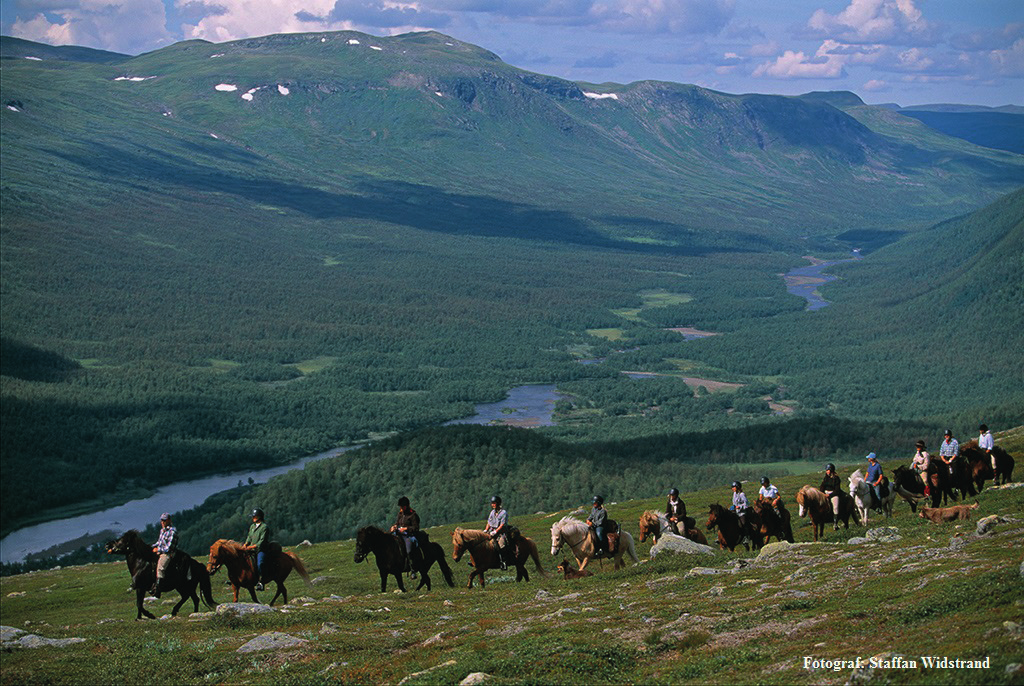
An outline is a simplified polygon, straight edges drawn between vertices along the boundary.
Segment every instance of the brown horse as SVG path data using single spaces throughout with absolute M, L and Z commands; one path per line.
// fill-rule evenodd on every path
M 211 546 L 207 570 L 211 576 L 216 573 L 222 565 L 227 567 L 229 580 L 233 590 L 234 602 L 238 602 L 239 588 L 248 589 L 253 602 L 258 603 L 255 588 L 259 578 L 254 557 L 242 544 L 232 540 L 220 539 Z M 270 557 L 266 564 L 265 572 L 276 584 L 276 592 L 269 604 L 271 607 L 278 596 L 283 596 L 283 602 L 287 605 L 288 597 L 284 582 L 293 568 L 308 585 L 310 580 L 307 572 L 300 558 L 295 553 L 282 551 L 279 546 L 275 546 L 267 553 Z
M 748 551 L 752 543 L 756 550 L 764 546 L 760 531 L 761 524 L 756 512 L 750 511 L 746 514 L 746 527 L 741 526 L 740 517 L 733 511 L 725 508 L 718 504 L 711 504 L 709 511 L 709 517 L 705 527 L 710 531 L 717 528 L 719 548 L 733 551 L 741 542 Z
M 956 500 L 956 494 L 952 491 L 950 475 L 947 466 L 933 458 L 924 476 L 928 483 L 929 489 L 929 496 L 924 495 L 924 482 L 918 474 L 908 466 L 901 465 L 896 468 L 893 473 L 892 483 L 896 491 L 911 507 L 912 511 L 916 512 L 918 503 L 922 499 L 930 497 L 933 509 L 949 500 Z
M 640 541 L 644 542 L 648 536 L 652 537 L 656 544 L 661 536 L 667 533 L 678 535 L 664 513 L 651 510 L 646 510 L 640 517 L 639 521 Z M 695 528 L 685 528 L 684 537 L 697 543 L 707 545 L 707 538 L 700 530 Z
M 977 492 L 971 491 L 972 496 L 983 491 L 985 480 L 992 480 L 994 485 L 998 484 L 1001 477 L 1003 485 L 1012 480 L 1012 472 L 1015 465 L 1015 459 L 1000 446 L 995 446 L 992 451 L 996 458 L 996 469 L 993 470 L 990 456 L 979 447 L 976 438 L 960 446 L 961 457 L 966 460 L 968 476 Z
M 774 537 L 780 542 L 784 540 L 790 543 L 794 542 L 791 524 L 791 515 L 780 500 L 778 513 L 768 501 L 759 498 L 752 506 L 760 519 L 761 523 L 760 532 L 764 543 L 768 543 L 770 538 Z
M 479 530 L 457 528 L 452 533 L 453 560 L 459 563 L 464 553 L 468 552 L 474 569 L 470 574 L 467 588 L 472 588 L 474 576 L 479 578 L 481 587 L 485 586 L 484 573 L 489 569 L 500 568 L 500 562 L 495 545 L 488 532 Z M 537 571 L 542 576 L 546 575 L 541 565 L 537 548 L 533 540 L 521 535 L 509 543 L 513 548 L 513 560 L 517 573 L 516 581 L 529 580 L 529 574 L 525 566 L 527 560 L 532 557 Z
M 831 501 L 825 493 L 809 485 L 805 485 L 797 492 L 796 499 L 799 506 L 799 517 L 809 516 L 814 534 L 814 541 L 817 542 L 819 536 L 823 536 L 824 524 L 828 522 L 834 522 L 834 529 L 838 530 L 838 524 L 833 513 Z M 856 524 L 861 525 L 853 497 L 847 493 L 839 491 L 839 510 L 838 519 L 842 521 L 844 528 L 849 529 L 849 520 L 852 515 Z
M 354 563 L 361 563 L 370 553 L 374 555 L 380 576 L 382 593 L 386 591 L 388 575 L 393 575 L 400 590 L 404 593 L 405 589 L 402 576 L 405 570 L 406 560 L 405 543 L 395 535 L 373 526 L 366 526 L 358 530 L 356 540 L 356 549 L 353 557 Z M 454 587 L 453 574 L 445 559 L 445 554 L 440 544 L 430 541 L 427 532 L 420 531 L 414 534 L 419 545 L 420 557 L 412 556 L 409 563 L 420 576 L 418 590 L 424 586 L 431 591 L 431 580 L 427 572 L 436 561 L 449 587 Z

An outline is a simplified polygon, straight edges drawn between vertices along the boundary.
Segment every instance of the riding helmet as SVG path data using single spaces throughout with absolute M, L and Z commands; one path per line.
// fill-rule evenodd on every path
M 832 463 L 827 463 L 825 467 L 826 472 L 830 471 L 835 472 L 836 470 L 835 465 Z
M 769 485 L 770 481 L 769 477 L 765 476 L 761 476 L 760 483 L 764 486 L 765 486 Z
M 733 481 L 731 485 L 731 487 L 735 488 L 740 489 L 742 488 L 741 483 L 738 481 Z
M 668 491 L 668 495 L 673 496 L 678 496 L 680 491 L 676 488 L 671 488 L 669 492 Z
M 399 507 L 410 507 L 410 501 L 407 496 L 403 496 L 399 498 L 397 503 Z
M 593 503 L 596 504 L 603 504 L 604 501 L 602 496 L 598 495 L 595 495 L 593 499 Z
M 979 427 L 979 431 L 981 432 L 985 432 L 988 431 L 988 428 L 986 424 L 981 424 Z
M 250 517 L 259 517 L 260 519 L 264 519 L 264 514 L 263 510 L 259 508 L 255 508 L 251 513 Z
M 498 504 L 499 506 L 502 504 L 502 500 L 500 496 L 495 495 L 491 498 L 490 502 L 493 504 Z

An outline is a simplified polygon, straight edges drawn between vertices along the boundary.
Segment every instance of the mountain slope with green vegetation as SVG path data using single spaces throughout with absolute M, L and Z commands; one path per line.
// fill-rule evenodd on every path
M 850 99 L 731 95 L 680 84 L 583 85 L 511 68 L 486 50 L 431 32 L 385 38 L 342 32 L 264 37 L 222 44 L 191 40 L 131 59 L 70 50 L 3 62 L 0 138 L 4 159 L 0 198 L 0 273 L 2 277 L 0 531 L 54 516 L 85 503 L 115 503 L 174 480 L 292 460 L 333 446 L 428 426 L 471 413 L 474 402 L 498 400 L 512 386 L 546 381 L 570 388 L 572 420 L 552 432 L 583 441 L 738 428 L 793 412 L 917 419 L 924 414 L 1002 417 L 1017 410 L 1019 370 L 922 411 L 934 389 L 912 387 L 898 354 L 876 369 L 871 309 L 844 309 L 842 348 L 808 345 L 817 329 L 779 277 L 808 255 L 839 256 L 849 229 L 876 231 L 890 240 L 976 208 L 1024 182 L 1024 157 L 971 145 Z M 951 370 L 946 382 L 966 386 L 986 356 L 1001 370 L 1016 338 L 977 341 L 971 364 Z M 687 343 L 667 327 L 705 326 L 722 336 Z M 874 381 L 898 374 L 899 404 L 884 389 L 863 391 L 865 373 Z M 31 46 L 4 37 L 4 56 L 26 57 Z M 642 389 L 622 371 L 660 375 Z M 1010 330 L 1020 316 L 1010 311 L 1001 323 Z M 973 272 L 978 290 L 992 285 Z
M 798 517 L 791 494 L 819 476 L 775 478 L 793 516 L 796 545 L 775 544 L 761 551 L 679 557 L 665 552 L 648 561 L 649 542 L 636 544 L 642 564 L 618 570 L 594 562 L 592 577 L 566 581 L 553 567 L 569 554 L 550 555 L 550 525 L 571 511 L 512 515 L 515 524 L 537 543 L 546 577 L 531 570 L 531 581 L 516 584 L 511 572 L 488 571 L 486 588 L 464 589 L 470 568 L 452 561 L 456 588 L 445 587 L 435 567 L 432 592 L 381 593 L 373 556 L 365 564 L 353 564 L 354 540 L 294 547 L 315 582 L 307 588 L 293 575 L 288 581 L 290 604 L 271 613 L 240 615 L 227 611 L 190 614 L 188 604 L 178 619 L 135 621 L 134 595 L 124 592 L 129 579 L 123 560 L 0 578 L 4 633 L 3 673 L 5 682 L 86 683 L 167 679 L 185 683 L 458 683 L 471 673 L 490 674 L 489 683 L 718 683 L 810 684 L 879 681 L 894 684 L 1024 684 L 1020 661 L 1024 488 L 984 489 L 970 521 L 937 524 L 918 518 L 900 501 L 893 518 L 834 532 L 827 526 L 822 542 L 812 543 L 809 522 Z M 665 506 L 661 497 L 608 502 L 609 513 L 635 535 L 640 513 Z M 703 525 L 710 503 L 728 502 L 728 489 L 721 485 L 684 495 L 689 511 Z M 28 633 L 44 639 L 79 638 L 78 644 L 29 648 Z M 268 643 L 288 637 L 302 639 L 297 645 L 247 652 L 261 636 Z M 452 523 L 427 529 L 450 556 Z M 215 600 L 227 604 L 232 598 L 221 572 L 213 578 Z M 157 616 L 169 612 L 176 593 L 146 603 Z M 1001 438 L 999 443 L 1021 458 L 1020 436 Z M 461 524 L 482 527 L 486 504 L 481 500 L 479 514 Z M 996 517 L 984 534 L 975 533 L 979 520 Z M 205 561 L 207 546 L 195 544 L 188 551 Z M 438 519 L 414 501 L 427 525 Z M 858 465 L 840 465 L 844 475 Z

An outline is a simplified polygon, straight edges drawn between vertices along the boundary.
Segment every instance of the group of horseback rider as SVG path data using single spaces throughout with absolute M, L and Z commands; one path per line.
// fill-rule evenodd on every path
M 158 556 L 157 560 L 155 580 L 149 591 L 153 596 L 159 598 L 164 589 L 164 582 L 170 568 L 178 558 L 178 532 L 169 513 L 163 513 L 160 518 L 160 535 L 152 547 L 153 552 Z M 268 552 L 271 545 L 269 525 L 264 521 L 264 512 L 259 508 L 255 508 L 250 515 L 252 521 L 243 547 L 256 557 L 256 567 L 260 577 L 255 589 L 259 591 L 264 590 L 264 583 L 269 581 L 268 569 L 270 564 Z M 136 573 L 131 588 L 135 588 L 135 580 L 140 574 Z
M 927 475 L 932 459 L 923 440 L 918 440 L 915 445 L 916 451 L 911 463 L 911 467 L 923 484 L 925 497 L 930 495 L 930 486 Z M 953 436 L 952 429 L 946 429 L 943 440 L 940 444 L 938 457 L 941 462 L 947 466 L 950 474 L 954 473 L 955 462 L 960 456 L 960 448 L 959 443 Z M 986 424 L 981 424 L 979 428 L 978 447 L 989 457 L 994 474 L 998 471 L 997 458 L 994 452 L 994 438 Z

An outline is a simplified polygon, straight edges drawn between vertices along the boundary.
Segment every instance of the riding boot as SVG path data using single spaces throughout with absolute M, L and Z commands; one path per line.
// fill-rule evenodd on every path
M 160 598 L 161 592 L 160 587 L 161 583 L 161 579 L 157 578 L 150 590 L 151 595 L 156 598 Z

